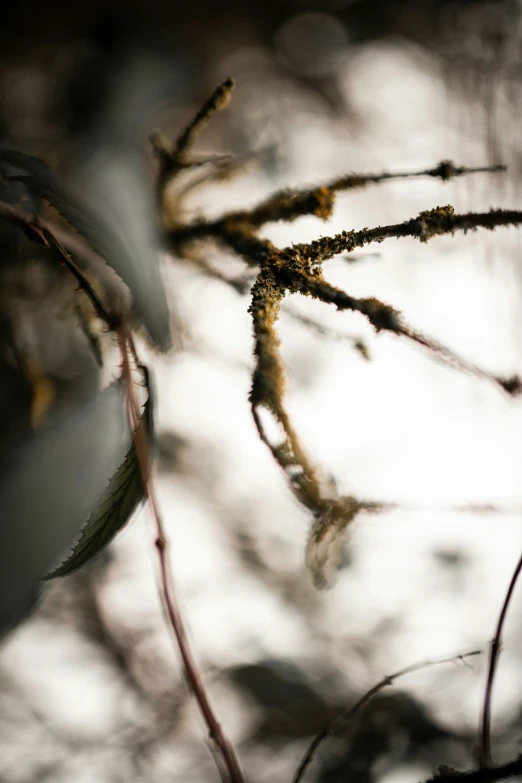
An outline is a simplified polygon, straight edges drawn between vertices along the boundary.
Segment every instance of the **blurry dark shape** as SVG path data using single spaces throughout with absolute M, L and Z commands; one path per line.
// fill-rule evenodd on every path
M 112 14 L 122 28 L 128 26 L 129 20 L 134 18 L 153 27 L 166 39 L 175 36 L 178 44 L 180 30 L 187 46 L 194 50 L 199 43 L 203 57 L 212 52 L 212 38 L 219 38 L 213 45 L 222 48 L 240 35 L 267 41 L 288 20 L 305 13 L 323 13 L 340 19 L 348 28 L 353 39 L 358 42 L 394 35 L 435 45 L 440 44 L 443 33 L 458 33 L 464 21 L 479 28 L 482 21 L 486 20 L 496 33 L 495 19 L 511 16 L 512 22 L 519 8 L 515 0 L 373 0 L 282 0 L 252 0 L 248 3 L 238 0 L 226 0 L 219 4 L 206 0 L 184 4 L 155 0 L 148 3 L 146 16 L 140 0 L 131 0 L 123 6 L 114 0 L 92 0 L 75 4 L 63 12 L 63 5 L 57 0 L 49 0 L 44 9 L 40 3 L 28 1 L 23 7 L 9 6 L 2 24 L 2 41 L 8 54 L 19 51 L 25 42 L 44 48 L 50 44 L 56 48 L 59 44 L 84 34 L 93 23 Z
M 381 258 L 381 254 L 377 252 L 371 252 L 369 253 L 360 254 L 356 253 L 351 253 L 344 255 L 338 257 L 350 264 L 368 260 L 369 259 L 374 259 Z
M 183 452 L 187 446 L 186 440 L 181 436 L 174 432 L 166 431 L 158 434 L 158 466 L 159 470 L 167 472 L 176 471 L 179 467 Z
M 275 47 L 296 72 L 305 76 L 324 76 L 335 71 L 348 44 L 348 34 L 340 20 L 333 15 L 322 12 L 306 12 L 291 17 L 277 32 L 274 39 Z
M 71 66 L 57 86 L 57 104 L 55 108 L 59 118 L 72 138 L 77 140 L 89 137 L 99 138 L 106 129 L 126 143 L 145 140 L 149 132 L 148 116 L 162 101 L 180 100 L 186 92 L 191 75 L 190 59 L 183 51 L 180 43 L 174 48 L 166 30 L 155 23 L 149 14 L 141 13 L 134 9 L 124 16 L 118 10 L 106 3 L 103 13 L 91 17 L 90 23 L 79 38 L 66 51 Z
M 427 761 L 432 767 L 441 757 L 449 763 L 465 763 L 468 755 L 468 737 L 444 729 L 415 698 L 406 694 L 378 694 L 364 710 L 334 738 L 330 738 L 328 748 L 318 756 L 317 764 L 307 770 L 305 779 L 331 783 L 344 783 L 348 778 L 373 783 L 386 771 L 403 762 Z M 288 742 L 290 738 L 303 738 L 312 736 L 337 718 L 339 709 L 347 700 L 347 695 L 331 677 L 312 682 L 298 666 L 291 662 L 280 660 L 264 660 L 253 664 L 238 666 L 228 670 L 229 677 L 243 690 L 249 693 L 261 713 L 252 739 L 277 746 Z M 339 698 L 331 697 L 335 691 Z
M 39 214 L 42 207 L 41 200 L 37 194 L 33 193 L 22 183 L 10 180 L 9 174 L 14 172 L 9 167 L 4 165 L 0 161 L 0 200 L 13 205 L 22 203 L 26 209 L 34 214 Z M 0 219 L 0 245 L 4 259 L 9 253 L 17 253 L 20 247 L 25 242 L 25 235 L 23 229 L 4 219 Z M 16 153 L 14 146 L 10 140 L 2 117 L 0 114 L 0 149 Z
M 111 478 L 101 497 L 97 501 L 96 506 L 81 531 L 81 536 L 64 562 L 46 575 L 46 579 L 69 575 L 94 558 L 109 544 L 130 518 L 145 496 L 145 491 L 139 463 L 137 458 L 136 445 L 133 440 L 123 461 Z M 149 442 L 153 435 L 153 408 L 151 392 L 148 382 L 148 371 L 146 377 L 148 395 L 138 428 L 138 437 L 142 432 Z
M 337 716 L 333 722 L 318 733 L 307 750 L 293 778 L 293 783 L 302 783 L 306 773 L 324 742 L 332 737 L 341 736 L 352 730 L 356 726 L 362 712 L 370 701 L 375 706 L 376 697 L 387 687 L 392 685 L 401 677 L 428 667 L 459 662 L 464 663 L 466 659 L 480 655 L 482 650 L 473 650 L 467 653 L 431 659 L 410 665 L 392 674 L 386 676 L 373 686 L 356 701 Z
M 325 695 L 321 694 L 320 687 L 315 688 L 302 670 L 291 661 L 275 660 L 266 660 L 253 664 L 238 666 L 228 670 L 228 674 L 234 683 L 250 694 L 262 711 L 255 736 L 258 740 L 278 744 L 294 737 L 308 736 L 317 732 L 324 724 L 332 721 L 335 717 L 340 705 L 333 702 Z M 333 683 L 322 682 L 323 688 L 329 684 L 331 693 Z
M 74 278 L 62 266 L 58 252 L 30 240 L 23 228 L 5 219 L 0 219 L 0 373 L 2 394 L 0 476 L 0 633 L 22 618 L 36 595 L 37 583 L 65 547 L 71 543 L 121 457 L 122 440 L 124 436 L 123 393 L 119 384 L 98 395 L 99 371 L 88 340 L 81 326 L 79 312 L 85 303 L 76 292 Z M 15 206 L 20 202 L 37 215 L 41 208 L 40 198 L 24 184 L 12 180 L 13 168 L 3 157 L 0 166 L 0 200 Z M 1 153 L 5 156 L 16 155 L 4 136 Z
M 158 267 L 159 240 L 152 183 L 148 179 L 142 149 L 151 114 L 161 100 L 180 96 L 186 81 L 183 59 L 168 54 L 147 32 L 147 26 L 138 28 L 131 22 L 123 24 L 121 18 L 109 14 L 83 46 L 79 46 L 72 73 L 68 74 L 60 94 L 58 114 L 68 133 L 70 146 L 66 170 L 62 180 L 50 177 L 42 166 L 29 159 L 18 162 L 29 185 L 52 203 L 130 287 L 133 294 L 135 310 L 154 343 L 165 350 L 171 344 L 168 306 Z
M 458 765 L 468 760 L 472 741 L 465 735 L 450 731 L 443 727 L 417 699 L 407 694 L 380 695 L 369 705 L 348 730 L 348 735 L 341 746 L 338 738 L 319 758 L 320 770 L 315 779 L 323 783 L 344 783 L 348 780 L 358 783 L 376 783 L 386 772 L 390 772 L 402 763 L 422 763 L 434 768 L 443 758 L 446 763 Z M 311 774 L 304 779 L 315 780 Z
M 129 435 L 126 423 L 123 387 L 118 382 L 86 403 L 44 425 L 14 452 L 10 454 L 9 466 L 4 468 L 0 483 L 0 597 L 0 632 L 4 632 L 24 617 L 36 596 L 36 584 L 52 566 L 59 555 L 74 539 L 113 474 L 121 463 L 129 444 Z
M 98 395 L 99 378 L 103 355 L 89 322 L 93 316 L 85 299 L 88 288 L 78 294 L 74 278 L 62 263 L 68 256 L 50 232 L 42 233 L 35 221 L 35 242 L 31 241 L 30 223 L 25 226 L 0 220 L 1 327 L 4 410 L 11 412 L 3 434 L 5 468 L 0 478 L 0 513 L 2 521 L 0 631 L 23 619 L 37 590 L 37 583 L 89 520 L 71 563 L 74 568 L 101 549 L 128 518 L 143 495 L 140 477 L 131 468 L 136 461 L 124 456 L 129 447 L 124 393 L 119 383 Z M 20 153 L 6 140 L 0 150 L 0 195 L 7 204 L 26 207 L 26 214 L 39 213 L 41 196 L 54 206 L 102 257 L 92 262 L 90 286 L 104 285 L 104 258 L 132 290 L 136 313 L 155 344 L 165 350 L 170 342 L 169 312 L 159 270 L 154 196 L 135 145 L 140 124 L 164 90 L 172 88 L 172 72 L 151 51 L 139 52 L 131 38 L 124 58 L 109 34 L 107 55 L 80 64 L 77 85 L 90 72 L 91 100 L 82 121 L 76 127 L 74 110 L 69 116 L 73 140 L 70 169 L 63 183 L 39 159 Z M 73 79 L 70 87 L 79 107 L 85 106 Z M 120 311 L 112 328 L 127 316 Z M 48 248 L 37 241 L 52 239 Z M 118 281 L 112 293 L 119 299 Z
M 150 126 L 152 113 L 161 101 L 180 97 L 186 88 L 186 62 L 179 55 L 167 52 L 155 38 L 148 35 L 146 26 L 138 27 L 133 23 L 123 24 L 119 14 L 106 18 L 94 32 L 76 63 L 62 96 L 59 113 L 64 119 L 71 143 L 67 176 L 71 186 L 94 213 L 97 231 L 86 236 L 94 248 L 115 270 L 131 289 L 136 310 L 154 343 L 165 350 L 171 343 L 169 310 L 159 270 L 159 244 L 153 187 L 147 173 L 143 151 L 144 137 Z M 68 213 L 65 217 L 81 231 L 83 227 L 77 225 Z
M 53 67 L 57 51 L 62 56 L 72 42 L 90 39 L 99 50 L 115 49 L 114 40 L 143 40 L 145 30 L 150 31 L 149 39 L 178 56 L 181 46 L 187 56 L 184 71 L 189 72 L 194 92 L 206 89 L 209 77 L 222 59 L 242 46 L 276 47 L 281 67 L 311 95 L 317 93 L 327 102 L 331 112 L 343 115 L 356 123 L 363 120 L 339 83 L 335 69 L 322 70 L 321 62 L 331 63 L 331 51 L 339 50 L 340 30 L 349 36 L 346 63 L 349 68 L 350 47 L 359 48 L 382 41 L 392 41 L 399 46 L 414 45 L 434 55 L 446 71 L 448 83 L 475 98 L 479 93 L 488 109 L 484 116 L 492 154 L 495 141 L 495 123 L 498 119 L 498 84 L 494 75 L 507 67 L 512 71 L 520 65 L 517 44 L 517 27 L 521 9 L 516 0 L 340 0 L 251 0 L 226 0 L 221 3 L 205 0 L 189 3 L 170 3 L 165 0 L 153 0 L 145 6 L 140 0 L 131 0 L 124 5 L 114 0 L 92 0 L 71 5 L 64 12 L 63 3 L 52 0 L 44 4 L 29 1 L 21 7 L 11 4 L 2 21 L 0 36 L 2 59 L 9 63 L 21 62 Z M 310 46 L 313 73 L 307 72 L 308 63 L 301 55 L 294 64 L 290 53 L 300 49 L 298 36 L 292 33 L 292 26 L 310 16 L 324 20 L 311 35 L 311 43 L 332 38 L 323 59 L 313 51 L 324 51 L 324 45 Z M 100 80 L 98 65 L 93 67 L 93 83 Z M 87 101 L 81 114 L 90 122 Z M 287 36 L 291 46 L 278 40 Z M 123 49 L 118 43 L 119 57 Z M 30 124 L 24 123 L 30 134 Z
M 462 551 L 447 549 L 440 549 L 434 552 L 434 556 L 442 566 L 452 569 L 458 569 L 465 565 L 468 559 L 466 555 Z

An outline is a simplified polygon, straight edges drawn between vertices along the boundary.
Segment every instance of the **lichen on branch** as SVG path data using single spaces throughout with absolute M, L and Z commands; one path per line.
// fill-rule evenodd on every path
M 195 257 L 194 248 L 205 242 L 215 242 L 242 258 L 247 266 L 257 271 L 249 311 L 252 316 L 255 360 L 250 397 L 252 413 L 260 437 L 284 472 L 295 496 L 313 515 L 306 553 L 306 559 L 315 584 L 320 587 L 328 583 L 332 569 L 341 559 L 344 535 L 361 511 L 378 511 L 383 505 L 368 500 L 339 496 L 324 488 L 320 470 L 315 467 L 302 446 L 284 405 L 285 377 L 277 326 L 283 300 L 291 293 L 311 297 L 342 310 L 362 314 L 378 332 L 385 331 L 417 343 L 450 366 L 496 383 L 503 391 L 513 396 L 522 390 L 519 377 L 501 378 L 493 375 L 458 356 L 451 350 L 406 324 L 402 315 L 392 306 L 373 297 L 357 298 L 329 283 L 323 276 L 322 263 L 343 253 L 351 254 L 355 249 L 394 238 L 413 237 L 424 243 L 435 237 L 484 228 L 491 230 L 499 226 L 519 226 L 522 222 L 522 212 L 498 210 L 482 213 L 456 214 L 451 205 L 421 211 L 417 216 L 401 223 L 358 230 L 351 229 L 310 242 L 279 248 L 257 233 L 266 223 L 281 221 L 291 222 L 304 215 L 312 215 L 325 221 L 331 217 L 338 193 L 398 179 L 430 177 L 445 181 L 468 174 L 505 171 L 505 166 L 470 168 L 446 160 L 433 167 L 415 172 L 383 172 L 375 174 L 347 174 L 321 185 L 299 189 L 283 189 L 273 194 L 251 209 L 233 211 L 213 220 L 182 221 L 182 209 L 165 217 L 167 248 L 189 261 Z M 209 100 L 174 144 L 154 145 L 160 160 L 163 187 L 168 180 L 175 190 L 178 173 L 190 165 L 189 151 L 196 136 L 216 109 L 228 102 L 233 81 L 227 80 Z M 177 208 L 182 206 L 183 194 L 178 194 Z

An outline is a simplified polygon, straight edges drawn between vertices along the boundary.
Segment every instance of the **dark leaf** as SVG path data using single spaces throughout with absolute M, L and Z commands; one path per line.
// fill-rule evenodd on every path
M 122 384 L 118 382 L 66 414 L 57 417 L 28 437 L 22 446 L 10 455 L 0 477 L 0 635 L 25 618 L 37 596 L 39 582 L 64 550 L 71 545 L 129 448 L 130 435 L 125 414 L 125 396 Z
M 68 576 L 97 555 L 105 548 L 128 521 L 145 496 L 144 488 L 134 440 L 133 441 L 125 459 L 111 479 L 82 530 L 79 539 L 65 561 L 46 575 L 46 579 Z M 152 402 L 147 373 L 146 376 L 147 386 L 149 395 L 144 407 L 143 414 L 138 427 L 139 431 L 146 432 L 149 439 L 152 432 L 153 420 Z
M 155 236 L 152 206 L 146 194 L 147 184 L 140 176 L 139 167 L 132 161 L 99 152 L 94 154 L 88 165 L 83 167 L 84 178 L 75 186 L 59 180 L 45 163 L 37 158 L 13 149 L 0 148 L 0 170 L 6 178 L 24 183 L 30 190 L 44 198 L 88 241 L 91 246 L 113 269 L 129 287 L 133 295 L 137 314 L 142 321 L 150 336 L 159 347 L 166 349 L 170 343 L 169 316 L 164 287 L 159 273 L 157 236 Z

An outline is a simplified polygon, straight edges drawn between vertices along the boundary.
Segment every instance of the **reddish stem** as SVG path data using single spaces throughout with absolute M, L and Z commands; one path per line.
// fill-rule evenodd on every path
M 245 783 L 243 775 L 234 748 L 222 728 L 212 707 L 201 675 L 190 647 L 179 605 L 175 593 L 169 562 L 169 544 L 150 473 L 150 451 L 146 434 L 137 425 L 139 418 L 139 408 L 134 389 L 128 351 L 137 359 L 135 346 L 131 335 L 121 330 L 118 332 L 122 361 L 122 371 L 128 398 L 130 423 L 135 433 L 136 453 L 148 500 L 150 511 L 154 522 L 156 534 L 155 544 L 158 554 L 160 573 L 160 589 L 169 622 L 176 639 L 188 683 L 194 695 L 209 731 L 209 735 L 223 761 L 231 783 Z

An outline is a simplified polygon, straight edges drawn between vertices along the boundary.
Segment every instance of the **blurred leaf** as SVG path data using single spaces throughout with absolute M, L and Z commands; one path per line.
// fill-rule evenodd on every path
M 94 152 L 88 166 L 83 167 L 84 179 L 80 178 L 76 186 L 59 180 L 42 160 L 13 149 L 0 148 L 0 166 L 4 171 L 4 177 L 24 183 L 32 191 L 48 201 L 113 269 L 129 287 L 132 292 L 137 312 L 150 336 L 159 347 L 167 349 L 170 343 L 169 313 L 163 284 L 159 272 L 157 239 L 155 235 L 153 210 L 146 193 L 147 184 L 140 175 L 136 161 L 120 156 L 104 155 L 102 151 Z
M 44 198 L 87 240 L 97 252 L 104 257 L 100 250 L 105 244 L 101 236 L 101 228 L 85 208 L 80 204 L 76 203 L 78 200 L 65 184 L 59 182 L 52 171 L 45 162 L 33 156 L 23 153 L 18 150 L 1 148 L 0 153 L 0 164 L 3 169 L 5 178 L 24 183 L 30 190 Z
M 40 581 L 61 554 L 73 541 L 129 449 L 130 435 L 125 413 L 125 396 L 122 384 L 117 383 L 62 414 L 57 415 L 36 431 L 28 435 L 17 449 L 10 451 L 0 473 L 0 636 L 25 618 L 37 597 Z
M 136 312 L 155 344 L 164 351 L 171 346 L 170 314 L 164 286 L 159 267 L 159 250 L 160 242 L 156 209 L 143 161 L 134 149 L 108 147 L 96 149 L 83 159 L 77 182 L 91 203 L 97 205 L 97 219 L 104 227 L 110 241 L 109 246 L 98 251 L 128 286 L 132 292 Z
M 8 164 L 7 178 L 23 182 L 32 190 L 48 201 L 90 244 L 97 253 L 112 266 L 111 259 L 119 249 L 111 231 L 107 231 L 106 221 L 96 214 L 96 210 L 82 203 L 82 198 L 66 185 L 58 180 L 50 168 L 40 159 L 13 149 L 0 149 L 0 164 Z
M 136 509 L 145 496 L 142 477 L 134 439 L 125 459 L 111 479 L 93 511 L 82 530 L 80 537 L 65 561 L 46 575 L 45 580 L 69 575 L 99 554 L 113 539 L 129 520 Z M 149 439 L 152 432 L 152 422 L 153 416 L 151 395 L 148 380 L 148 375 L 145 371 L 148 396 L 138 428 L 139 433 L 145 432 Z

